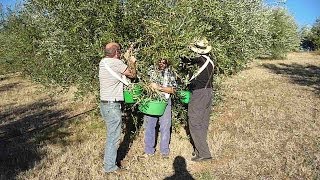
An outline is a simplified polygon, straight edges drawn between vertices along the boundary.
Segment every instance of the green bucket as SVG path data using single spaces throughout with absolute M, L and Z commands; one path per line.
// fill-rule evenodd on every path
M 159 116 L 163 115 L 164 112 L 166 108 L 167 104 L 168 103 L 164 101 L 154 100 L 148 100 L 141 102 L 141 103 L 138 108 L 142 113 L 155 116 Z
M 183 90 L 178 92 L 178 96 L 180 97 L 180 101 L 183 103 L 188 104 L 190 102 L 191 92 L 189 91 Z
M 124 90 L 123 94 L 124 96 L 124 102 L 127 103 L 135 103 L 138 98 L 141 94 L 142 93 L 142 89 L 141 86 L 137 85 L 136 85 L 130 90 Z

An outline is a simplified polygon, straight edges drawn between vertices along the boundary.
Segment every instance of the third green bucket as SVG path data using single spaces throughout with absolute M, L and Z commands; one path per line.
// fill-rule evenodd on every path
M 180 97 L 180 101 L 183 103 L 188 104 L 190 101 L 191 96 L 191 92 L 186 90 L 182 90 L 178 92 L 178 96 Z

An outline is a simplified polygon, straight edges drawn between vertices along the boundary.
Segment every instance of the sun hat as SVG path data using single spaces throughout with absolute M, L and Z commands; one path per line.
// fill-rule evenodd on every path
M 198 40 L 197 39 L 194 43 L 190 44 L 190 49 L 195 52 L 199 54 L 206 54 L 210 52 L 212 48 L 212 46 L 210 46 L 208 40 L 205 38 L 201 38 L 203 39 Z

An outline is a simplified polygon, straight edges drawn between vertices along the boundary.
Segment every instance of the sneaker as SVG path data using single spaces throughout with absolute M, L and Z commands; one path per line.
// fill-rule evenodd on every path
M 169 159 L 169 154 L 161 154 L 161 157 L 164 159 Z
M 115 170 L 110 172 L 103 171 L 107 174 L 120 174 L 126 171 L 127 169 L 123 167 L 119 167 Z
M 212 157 L 207 157 L 207 158 L 196 156 L 190 159 L 192 160 L 190 161 L 199 162 L 212 160 Z
M 196 156 L 196 154 L 194 150 L 192 153 L 192 156 Z
M 154 156 L 154 154 L 151 154 L 145 153 L 140 156 L 138 157 L 146 159 Z

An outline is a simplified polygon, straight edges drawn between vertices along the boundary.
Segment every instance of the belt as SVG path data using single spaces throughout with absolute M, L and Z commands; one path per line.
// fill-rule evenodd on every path
M 120 101 L 109 101 L 101 100 L 102 103 L 120 103 Z

